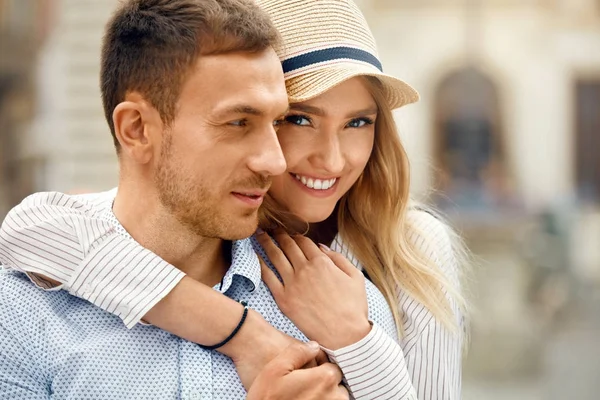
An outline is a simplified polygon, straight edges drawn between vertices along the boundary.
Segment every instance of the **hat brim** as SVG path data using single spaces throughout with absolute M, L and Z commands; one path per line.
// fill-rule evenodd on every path
M 358 65 L 345 65 L 336 65 L 324 67 L 314 71 L 308 72 L 286 79 L 286 86 L 290 103 L 297 103 L 307 101 L 320 95 L 340 84 L 352 78 L 359 76 L 371 76 L 377 78 L 382 84 L 391 110 L 419 101 L 419 95 L 417 91 L 405 82 L 392 76 Z

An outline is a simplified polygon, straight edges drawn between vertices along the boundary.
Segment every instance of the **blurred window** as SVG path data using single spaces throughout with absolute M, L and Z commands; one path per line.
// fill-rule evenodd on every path
M 436 96 L 436 114 L 435 151 L 438 177 L 436 185 L 453 203 L 466 208 L 490 207 L 502 196 L 504 163 L 502 150 L 501 123 L 496 86 L 492 80 L 476 69 L 469 67 L 450 74 L 439 84 Z
M 19 36 L 29 34 L 32 28 L 34 28 L 34 22 L 36 15 L 37 2 L 46 0 L 0 0 L 0 23 L 5 30 L 14 35 Z
M 598 153 L 600 152 L 600 79 L 595 81 L 580 81 L 576 83 L 576 170 L 578 193 L 581 199 L 587 202 L 592 202 L 596 203 L 600 202 L 600 157 Z

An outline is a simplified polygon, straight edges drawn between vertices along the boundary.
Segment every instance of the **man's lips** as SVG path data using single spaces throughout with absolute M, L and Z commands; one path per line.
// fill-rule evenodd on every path
M 244 203 L 251 206 L 260 206 L 262 203 L 267 192 L 262 190 L 240 190 L 242 191 L 232 192 L 232 195 Z
M 253 190 L 241 190 L 233 191 L 232 193 L 249 197 L 263 197 L 266 195 L 267 191 L 268 190 L 264 190 L 257 189 Z

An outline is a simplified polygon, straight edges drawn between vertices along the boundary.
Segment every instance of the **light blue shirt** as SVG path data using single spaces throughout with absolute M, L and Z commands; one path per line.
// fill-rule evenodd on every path
M 246 394 L 231 359 L 217 352 L 204 350 L 198 346 L 153 326 L 136 325 L 133 329 L 127 329 L 119 318 L 63 291 L 47 292 L 37 289 L 22 273 L 0 269 L 0 399 L 198 399 L 207 400 L 244 399 Z M 238 241 L 232 244 L 232 264 L 218 289 L 234 300 L 246 300 L 250 307 L 262 314 L 273 326 L 287 334 L 303 341 L 308 340 L 278 308 L 269 290 L 261 281 L 260 266 L 256 252 L 265 254 L 255 238 Z M 369 318 L 385 330 L 392 338 L 397 338 L 392 314 L 383 296 L 371 282 L 366 281 L 369 306 Z

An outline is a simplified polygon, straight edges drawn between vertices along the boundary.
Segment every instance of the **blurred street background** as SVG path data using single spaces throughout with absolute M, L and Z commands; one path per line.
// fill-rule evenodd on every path
M 358 0 L 377 38 L 385 71 L 406 80 L 419 90 L 423 100 L 396 113 L 402 137 L 412 160 L 412 184 L 414 196 L 438 206 L 461 232 L 475 257 L 475 267 L 469 280 L 473 313 L 471 348 L 464 366 L 464 400 L 522 399 L 527 400 L 600 400 L 600 0 Z M 29 193 L 48 190 L 72 192 L 106 190 L 117 183 L 117 164 L 109 131 L 103 117 L 98 84 L 101 32 L 117 0 L 0 0 L 0 219 Z

